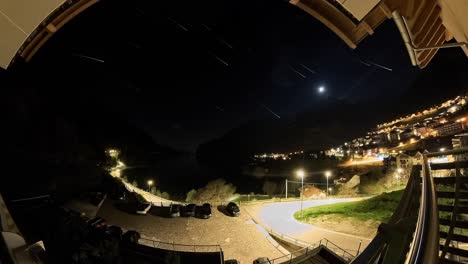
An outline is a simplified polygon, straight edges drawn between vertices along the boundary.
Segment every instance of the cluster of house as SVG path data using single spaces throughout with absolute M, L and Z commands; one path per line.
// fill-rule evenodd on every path
M 324 154 L 329 156 L 359 158 L 364 157 L 374 157 L 382 159 L 390 155 L 395 156 L 409 149 L 419 149 L 417 143 L 422 140 L 438 138 L 450 138 L 462 133 L 468 129 L 468 118 L 466 104 L 468 96 L 464 95 L 445 102 L 438 106 L 385 123 L 377 126 L 377 130 L 368 133 L 363 137 L 351 140 L 335 148 L 325 150 Z M 451 146 L 443 146 L 439 145 L 437 149 L 449 148 Z

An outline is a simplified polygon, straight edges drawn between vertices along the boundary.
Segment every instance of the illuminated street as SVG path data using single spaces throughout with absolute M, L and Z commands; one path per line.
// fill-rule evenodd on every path
M 296 202 L 270 203 L 243 206 L 251 213 L 254 218 L 262 224 L 278 232 L 288 236 L 308 242 L 313 243 L 323 238 L 326 238 L 354 255 L 358 248 L 360 241 L 362 240 L 361 250 L 367 246 L 371 239 L 336 232 L 328 230 L 308 224 L 302 223 L 294 219 L 293 214 L 300 209 L 300 201 Z M 316 200 L 304 201 L 304 208 L 341 202 L 346 202 L 359 200 L 361 198 L 341 198 L 343 199 Z

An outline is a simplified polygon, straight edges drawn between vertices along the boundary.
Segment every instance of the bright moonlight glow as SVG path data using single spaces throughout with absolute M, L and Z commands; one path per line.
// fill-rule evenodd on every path
M 324 93 L 325 91 L 325 87 L 324 86 L 320 86 L 318 89 L 319 94 L 320 93 Z

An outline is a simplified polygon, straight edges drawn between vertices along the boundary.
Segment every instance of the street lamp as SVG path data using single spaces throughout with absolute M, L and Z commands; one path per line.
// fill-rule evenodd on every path
M 330 171 L 326 171 L 325 174 L 327 181 L 327 198 L 329 194 L 329 189 L 328 185 L 330 184 L 328 184 L 329 180 L 330 175 L 331 177 L 331 172 Z
M 151 186 L 153 185 L 153 180 L 148 180 L 147 182 L 148 188 L 148 192 L 152 191 L 151 190 Z
M 296 175 L 299 177 L 301 177 L 301 216 L 302 218 L 303 210 L 303 193 L 304 189 L 303 186 L 305 173 L 303 169 L 300 169 L 296 171 Z

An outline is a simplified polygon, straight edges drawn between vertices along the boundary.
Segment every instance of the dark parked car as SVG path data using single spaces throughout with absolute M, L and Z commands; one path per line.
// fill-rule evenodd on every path
M 208 203 L 206 203 L 201 206 L 197 206 L 196 209 L 196 216 L 201 218 L 206 219 L 210 218 L 212 214 L 211 209 L 211 205 Z
M 232 216 L 239 216 L 240 214 L 240 210 L 238 206 L 233 202 L 230 202 L 226 207 L 227 212 Z
M 170 207 L 169 213 L 170 217 L 179 217 L 180 215 L 180 211 L 181 205 L 177 204 L 171 204 Z
M 136 231 L 132 230 L 128 230 L 123 236 L 123 241 L 130 244 L 138 244 L 138 242 L 141 237 L 140 233 Z
M 269 264 L 271 263 L 269 259 L 265 257 L 260 257 L 253 261 L 253 264 Z
M 182 208 L 183 210 L 182 209 L 183 216 L 190 217 L 190 216 L 193 217 L 195 216 L 195 212 L 196 206 L 195 204 L 189 204 L 187 205 Z

